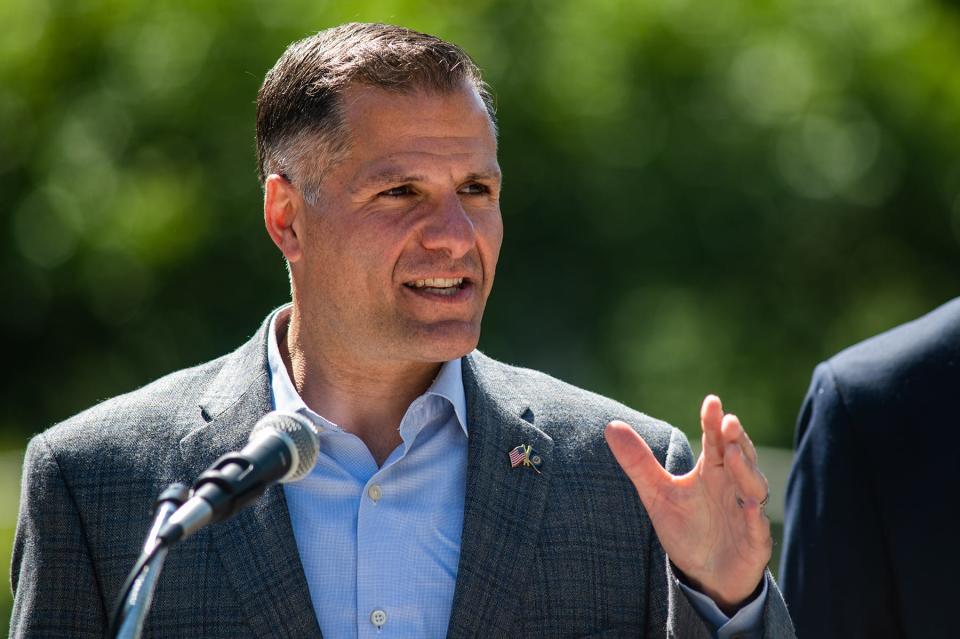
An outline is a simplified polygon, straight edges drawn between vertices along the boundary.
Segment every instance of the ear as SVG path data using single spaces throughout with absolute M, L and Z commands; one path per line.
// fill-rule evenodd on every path
M 299 260 L 302 255 L 300 236 L 301 218 L 305 204 L 300 194 L 285 177 L 277 174 L 272 174 L 267 177 L 264 187 L 264 218 L 266 229 L 274 243 L 281 251 L 288 262 L 293 263 Z

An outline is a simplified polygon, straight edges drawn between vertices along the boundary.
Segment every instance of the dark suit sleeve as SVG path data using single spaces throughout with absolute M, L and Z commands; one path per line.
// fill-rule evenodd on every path
M 829 364 L 822 364 L 815 371 L 810 389 L 802 407 L 796 435 L 796 454 L 787 489 L 784 543 L 781 565 L 783 592 L 800 638 L 880 638 L 901 636 L 893 611 L 895 607 L 889 568 L 882 558 L 886 557 L 884 531 L 878 511 L 872 476 L 862 439 L 867 431 L 845 403 L 845 390 Z
M 11 573 L 14 600 L 10 637 L 15 638 L 40 637 L 103 638 L 105 631 L 106 614 L 93 568 L 80 517 L 54 454 L 41 434 L 30 442 L 25 456 L 20 507 L 13 552 Z

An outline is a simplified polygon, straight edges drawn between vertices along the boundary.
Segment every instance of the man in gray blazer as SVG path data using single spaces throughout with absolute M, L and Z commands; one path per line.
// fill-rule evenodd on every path
M 144 633 L 152 637 L 448 636 L 453 637 L 631 637 L 794 636 L 783 602 L 765 566 L 771 553 L 769 523 L 762 511 L 768 488 L 756 465 L 756 452 L 738 420 L 710 396 L 701 409 L 703 452 L 696 464 L 681 432 L 646 415 L 536 372 L 500 364 L 475 351 L 502 238 L 494 113 L 476 65 L 459 48 L 436 38 L 390 25 L 350 24 L 293 43 L 266 77 L 258 98 L 257 137 L 266 229 L 290 265 L 292 304 L 272 314 L 252 339 L 233 353 L 98 405 L 32 439 L 28 449 L 13 563 L 14 637 L 103 637 L 111 606 L 148 530 L 150 502 L 172 481 L 191 481 L 221 454 L 243 447 L 251 425 L 272 408 L 297 410 L 318 424 L 322 459 L 303 484 L 272 488 L 253 506 L 227 522 L 209 527 L 172 549 Z

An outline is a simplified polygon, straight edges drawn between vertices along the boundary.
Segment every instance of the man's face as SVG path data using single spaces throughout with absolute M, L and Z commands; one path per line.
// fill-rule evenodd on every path
M 499 206 L 500 172 L 496 156 L 496 142 L 484 105 L 472 87 L 448 94 L 417 92 L 405 95 L 365 86 L 353 86 L 343 95 L 344 119 L 352 143 L 346 158 L 325 173 L 316 205 L 306 207 L 300 232 L 302 257 L 291 264 L 305 330 L 314 332 L 310 337 L 326 350 L 324 357 L 346 357 L 350 361 L 440 362 L 469 353 L 478 343 L 482 313 L 492 287 L 503 231 Z

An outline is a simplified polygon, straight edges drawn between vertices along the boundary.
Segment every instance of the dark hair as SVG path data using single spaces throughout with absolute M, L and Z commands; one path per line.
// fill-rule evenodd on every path
M 290 45 L 266 76 L 258 94 L 256 132 L 259 178 L 262 185 L 271 173 L 282 174 L 295 183 L 308 200 L 314 199 L 323 172 L 347 150 L 349 136 L 343 125 L 340 98 L 346 88 L 357 83 L 403 93 L 420 90 L 450 93 L 466 85 L 476 88 L 495 127 L 495 111 L 491 94 L 474 62 L 461 48 L 436 37 L 394 25 L 361 23 L 350 23 L 322 31 Z

